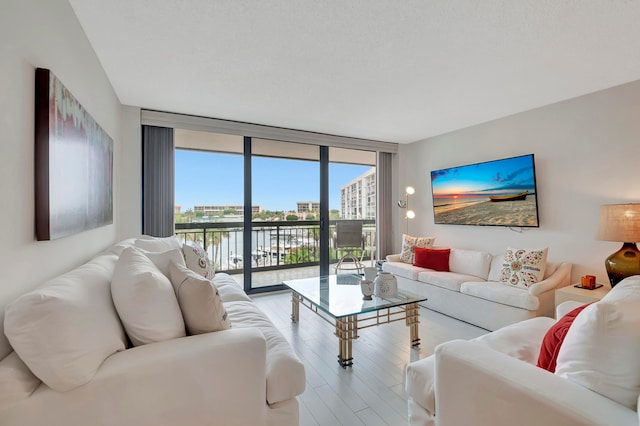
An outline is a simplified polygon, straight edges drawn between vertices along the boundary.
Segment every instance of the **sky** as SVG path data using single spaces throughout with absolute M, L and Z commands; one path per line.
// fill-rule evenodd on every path
M 175 150 L 175 202 L 183 212 L 196 205 L 243 205 L 243 156 L 235 154 L 222 154 L 185 150 Z M 319 182 L 319 162 L 273 158 L 254 157 L 252 161 L 253 205 L 260 205 L 263 210 L 280 211 L 297 210 L 297 201 L 318 202 L 320 197 Z M 340 209 L 340 187 L 366 172 L 372 166 L 350 165 L 329 163 L 329 183 L 330 209 Z
M 535 186 L 535 180 L 532 156 L 527 155 L 512 158 L 434 171 L 431 174 L 434 197 L 445 197 L 453 195 L 484 196 L 500 194 L 506 192 L 515 192 L 527 189 L 532 193 Z

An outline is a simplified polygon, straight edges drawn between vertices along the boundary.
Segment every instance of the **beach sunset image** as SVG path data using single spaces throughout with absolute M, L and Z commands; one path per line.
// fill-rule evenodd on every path
M 432 171 L 431 176 L 435 224 L 441 224 L 515 226 L 538 227 L 538 220 L 534 158 L 532 154 L 523 156 Z

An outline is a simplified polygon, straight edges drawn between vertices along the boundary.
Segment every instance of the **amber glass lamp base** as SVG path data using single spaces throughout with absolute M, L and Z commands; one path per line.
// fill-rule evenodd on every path
M 622 280 L 627 277 L 635 275 L 640 275 L 640 252 L 635 243 L 624 243 L 621 249 L 607 258 L 605 262 L 605 265 L 611 286 L 613 287 Z

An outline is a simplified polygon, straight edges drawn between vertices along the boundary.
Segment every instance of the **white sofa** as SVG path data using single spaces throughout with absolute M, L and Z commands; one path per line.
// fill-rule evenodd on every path
M 406 391 L 408 395 L 409 425 L 414 426 L 456 426 L 460 425 L 497 426 L 518 424 L 523 426 L 554 425 L 617 426 L 638 425 L 638 408 L 640 387 L 640 368 L 636 365 L 640 354 L 640 316 L 637 307 L 640 302 L 640 275 L 631 280 L 621 282 L 601 301 L 589 306 L 580 313 L 570 327 L 559 350 L 555 374 L 536 366 L 544 336 L 556 320 L 544 317 L 535 318 L 511 325 L 469 341 L 455 340 L 436 346 L 435 354 L 408 365 L 406 371 Z M 558 319 L 582 303 L 568 300 L 557 307 Z
M 95 375 L 86 383 L 67 391 L 56 391 L 36 377 L 12 349 L 5 335 L 0 335 L 0 424 L 5 425 L 178 425 L 298 425 L 298 397 L 305 389 L 305 369 L 286 340 L 230 276 L 219 272 L 214 279 L 232 327 L 226 330 L 184 337 L 133 347 L 119 341 L 117 350 L 103 355 L 104 361 L 97 360 Z M 70 346 L 90 351 L 113 335 L 119 338 L 125 335 L 111 299 L 110 282 L 118 256 L 132 241 L 115 245 L 78 268 L 51 280 L 23 297 L 40 297 L 43 302 L 70 306 L 68 315 L 56 315 L 43 325 L 66 338 L 85 336 L 81 345 L 72 341 Z M 21 304 L 18 299 L 6 307 L 5 330 L 11 326 L 13 335 L 20 334 L 16 329 L 30 324 L 16 324 L 16 319 L 28 317 L 28 312 L 15 312 Z M 71 374 L 79 373 L 81 361 L 76 366 L 72 361 L 60 367 Z M 101 328 L 105 323 L 113 329 L 105 334 Z M 55 330 L 56 324 L 66 330 Z
M 388 255 L 381 270 L 393 273 L 397 279 L 399 288 L 427 297 L 427 301 L 421 304 L 428 308 L 492 331 L 507 325 L 538 316 L 553 316 L 555 303 L 554 298 L 554 289 L 571 284 L 572 264 L 547 262 L 543 281 L 533 284 L 527 289 L 508 286 L 499 282 L 504 256 L 500 255 L 494 256 L 487 252 L 482 251 L 451 248 L 449 259 L 449 272 L 441 272 L 415 266 L 401 261 L 399 254 Z

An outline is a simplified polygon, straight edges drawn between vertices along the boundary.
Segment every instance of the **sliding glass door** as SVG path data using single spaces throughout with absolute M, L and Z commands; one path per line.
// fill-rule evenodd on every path
M 320 275 L 320 167 L 318 146 L 251 138 L 251 198 L 255 209 L 251 222 L 251 290 L 262 289 L 281 284 L 283 280 Z
M 363 243 L 339 273 L 353 273 L 354 259 L 369 266 L 375 257 L 377 203 L 375 153 L 361 150 L 332 148 L 315 145 L 176 129 L 175 199 L 175 232 L 185 241 L 196 241 L 204 247 L 218 272 L 228 273 L 250 293 L 280 289 L 284 280 L 336 273 L 336 264 L 346 251 L 335 246 L 336 226 L 338 222 L 356 222 L 362 226 Z
M 361 271 L 360 266 L 372 266 L 375 258 L 376 236 L 377 193 L 376 176 L 376 152 L 337 148 L 329 148 L 329 206 L 332 241 L 331 254 L 331 265 L 338 266 L 340 259 L 345 258 L 336 272 Z M 362 235 L 361 249 L 355 250 L 341 249 L 336 226 L 340 223 L 350 222 L 358 226 L 351 229 L 361 229 Z

